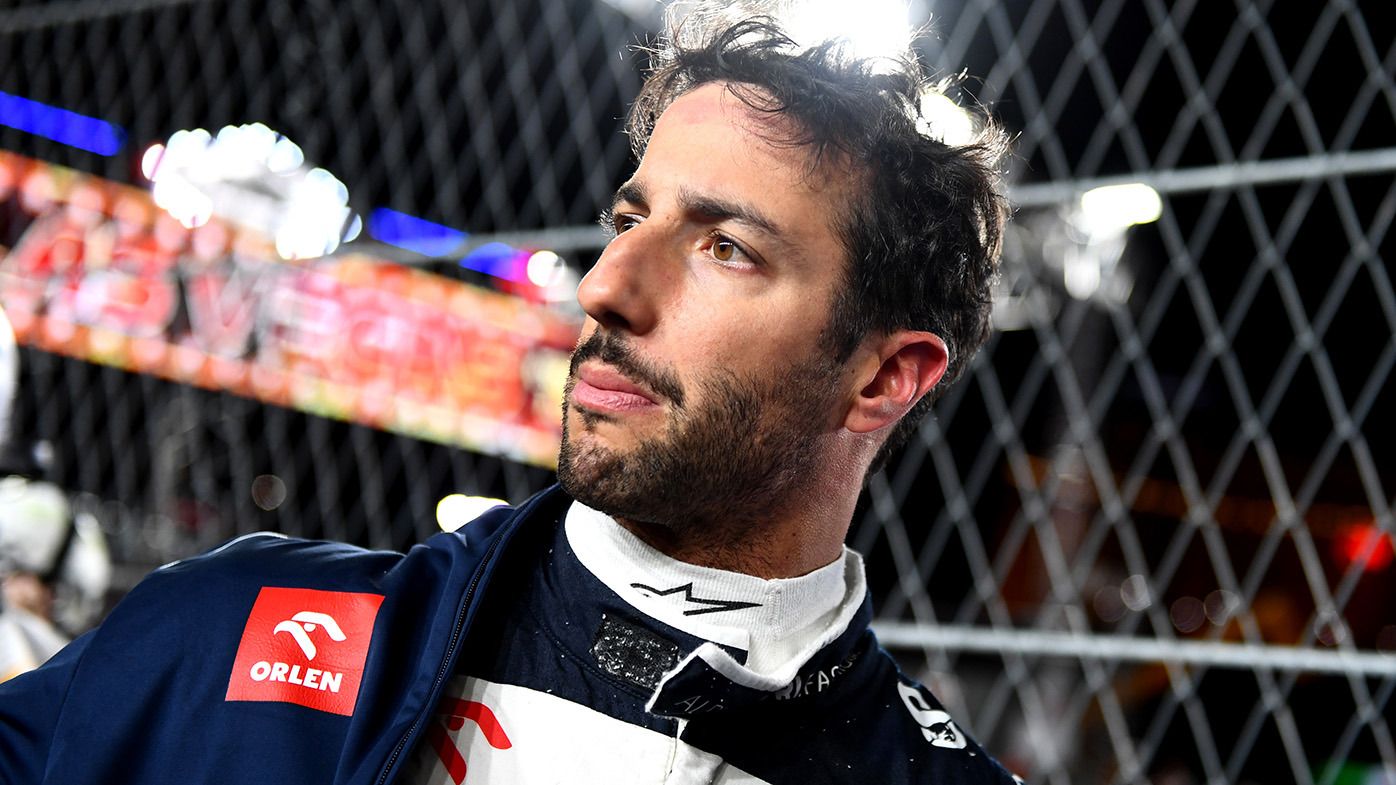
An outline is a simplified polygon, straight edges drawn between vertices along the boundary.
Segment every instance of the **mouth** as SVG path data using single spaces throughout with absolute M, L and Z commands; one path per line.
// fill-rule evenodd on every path
M 659 396 L 631 380 L 617 369 L 598 361 L 586 361 L 577 368 L 570 396 L 573 405 L 599 413 L 635 412 L 656 409 L 660 406 Z

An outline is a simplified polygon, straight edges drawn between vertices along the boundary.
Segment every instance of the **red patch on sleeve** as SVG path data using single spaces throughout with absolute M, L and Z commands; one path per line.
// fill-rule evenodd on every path
M 242 636 L 224 699 L 231 701 L 267 701 L 286 702 L 345 716 L 353 715 L 372 633 L 383 595 L 263 586 L 254 603 Z

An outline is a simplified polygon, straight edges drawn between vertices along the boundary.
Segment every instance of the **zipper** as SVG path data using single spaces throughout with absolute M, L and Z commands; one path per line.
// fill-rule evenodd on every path
M 468 614 L 474 594 L 483 574 L 504 537 L 498 535 L 490 544 L 465 593 L 463 602 L 457 616 L 451 637 L 443 660 L 434 679 L 430 693 L 432 704 L 427 710 L 428 717 L 435 708 L 435 704 L 442 684 L 447 677 L 448 665 L 452 660 L 462 634 L 465 618 Z M 423 720 L 423 716 L 419 716 L 394 748 L 384 768 L 376 781 L 376 785 L 384 785 L 391 770 L 409 741 L 417 732 Z

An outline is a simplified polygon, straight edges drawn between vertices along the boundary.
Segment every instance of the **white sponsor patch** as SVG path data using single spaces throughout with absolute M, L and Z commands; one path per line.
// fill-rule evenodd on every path
M 713 783 L 717 785 L 769 785 L 764 781 L 723 763 L 715 756 L 680 743 L 667 735 L 618 720 L 547 692 L 458 676 L 448 686 L 437 713 L 414 754 L 405 782 L 415 785 L 468 785 L 472 783 L 566 783 L 570 785 L 612 785 L 618 782 L 645 783 Z

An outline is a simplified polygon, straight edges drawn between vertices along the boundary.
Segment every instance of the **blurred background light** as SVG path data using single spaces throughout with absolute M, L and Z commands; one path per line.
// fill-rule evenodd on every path
M 114 156 L 125 144 L 126 134 L 121 127 L 106 121 L 0 91 L 0 124 L 66 145 L 105 156 Z
M 525 280 L 528 260 L 531 255 L 503 242 L 488 242 L 474 249 L 458 262 L 461 267 L 505 279 L 517 281 Z
M 279 254 L 286 259 L 312 258 L 325 255 L 336 249 L 345 233 L 346 223 L 350 218 L 347 187 L 325 169 L 313 168 L 294 183 L 275 235 L 276 248 Z
M 844 0 L 812 0 L 794 5 L 787 14 L 786 21 L 792 38 L 800 45 L 806 46 L 837 38 L 847 41 L 851 54 L 860 57 L 896 57 L 907 50 L 911 37 L 911 28 L 908 20 L 909 12 L 907 4 L 898 0 L 865 0 L 855 3 Z
M 354 214 L 351 219 L 348 226 L 345 230 L 343 238 L 344 242 L 351 242 L 358 238 L 363 230 L 364 223 L 360 215 Z
M 1236 611 L 1242 607 L 1242 601 L 1238 595 L 1230 591 L 1218 589 L 1211 592 L 1207 595 L 1204 604 L 1205 612 L 1209 620 L 1216 626 L 1222 626 L 1231 620 Z
M 1185 634 L 1190 634 L 1200 629 L 1206 620 L 1203 602 L 1195 597 L 1185 596 L 1175 600 L 1170 607 L 1170 619 L 1177 630 Z
M 923 134 L 953 146 L 969 144 L 975 138 L 975 125 L 970 115 L 952 99 L 937 90 L 927 90 L 922 95 L 920 104 L 921 116 L 917 122 L 918 128 Z
M 1123 602 L 1119 587 L 1112 585 L 1107 585 L 1098 589 L 1093 596 L 1092 606 L 1099 618 L 1103 621 L 1109 623 L 1117 622 L 1124 616 L 1127 609 Z
M 215 134 L 200 128 L 176 131 L 164 144 L 154 144 L 145 151 L 140 162 L 141 173 L 151 182 L 155 203 L 188 228 L 200 227 L 215 215 L 273 237 L 278 255 L 287 260 L 321 257 L 335 251 L 343 241 L 357 235 L 362 225 L 349 206 L 347 186 L 326 169 L 306 166 L 304 154 L 296 143 L 261 123 L 225 126 Z
M 479 496 L 469 496 L 457 493 L 445 496 L 437 503 L 436 514 L 439 527 L 446 532 L 455 531 L 494 507 L 506 505 L 505 501 L 495 498 Z
M 255 504 L 262 509 L 269 511 L 277 509 L 285 500 L 287 496 L 287 488 L 283 480 L 274 474 L 261 474 L 254 479 L 251 486 L 251 494 Z
M 1099 254 L 1078 251 L 1067 255 L 1063 261 L 1063 283 L 1066 290 L 1072 297 L 1082 300 L 1091 298 L 1100 288 L 1102 280 L 1102 272 Z
M 163 156 L 165 149 L 165 145 L 160 143 L 155 143 L 146 149 L 142 156 L 140 167 L 143 176 L 148 180 L 153 181 L 155 173 Z
M 541 288 L 545 288 L 552 284 L 558 276 L 563 266 L 562 259 L 555 253 L 548 250 L 542 250 L 534 253 L 530 256 L 527 265 L 527 276 L 530 282 Z
M 456 251 L 468 237 L 468 233 L 386 207 L 380 207 L 370 211 L 368 225 L 369 235 L 380 242 L 427 256 L 436 257 L 446 256 Z
M 206 224 L 213 215 L 213 202 L 207 195 L 179 175 L 171 175 L 156 181 L 153 187 L 153 198 L 156 204 L 163 209 L 187 228 L 195 228 Z
M 1154 188 L 1142 183 L 1129 183 L 1094 188 L 1081 195 L 1079 203 L 1078 227 L 1093 235 L 1113 233 L 1122 231 L 1130 226 L 1157 221 L 1161 215 L 1162 204 L 1160 196 Z
M 1147 580 L 1144 575 L 1134 574 L 1125 579 L 1121 585 L 1121 597 L 1124 605 L 1133 611 L 1142 611 L 1152 605 L 1152 599 Z
M 1396 553 L 1393 549 L 1391 536 L 1376 525 L 1375 520 L 1365 522 L 1349 524 L 1340 528 L 1333 542 L 1333 554 L 1336 561 L 1344 568 L 1360 563 L 1363 570 L 1370 573 L 1381 571 L 1391 564 Z

